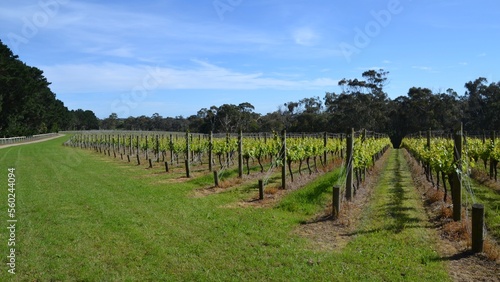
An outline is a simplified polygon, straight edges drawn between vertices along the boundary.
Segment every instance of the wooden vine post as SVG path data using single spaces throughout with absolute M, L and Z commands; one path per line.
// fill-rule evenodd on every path
M 327 132 L 324 132 L 323 140 L 324 146 L 324 166 L 328 165 L 327 164 L 327 150 L 326 150 L 328 142 L 328 137 Z
M 117 137 L 118 147 L 118 151 L 121 155 L 121 159 L 123 159 L 123 155 L 121 153 L 121 145 L 120 134 L 118 134 Z M 116 153 L 115 156 L 116 158 Z
M 424 166 L 425 164 L 426 180 L 430 182 L 431 169 L 430 164 L 431 163 L 425 163 Z M 431 151 L 431 129 L 428 129 L 426 137 L 427 139 L 427 150 Z
M 217 170 L 215 170 L 213 171 L 214 177 L 214 181 L 215 187 L 219 187 L 219 181 L 220 183 L 219 175 Z
M 346 199 L 347 201 L 351 201 L 353 197 L 353 160 L 354 138 L 354 130 L 352 127 L 350 131 L 347 135 L 346 137 L 347 143 L 346 162 L 347 172 L 346 170 L 347 175 L 346 182 Z
M 107 136 L 107 139 L 105 139 L 105 154 L 107 153 L 109 157 L 110 155 L 111 141 L 111 137 L 110 135 L 105 135 L 105 137 Z
M 208 157 L 209 159 L 209 171 L 212 171 L 213 169 L 213 132 L 211 131 L 209 137 Z
M 116 158 L 115 143 L 115 139 L 114 135 L 111 135 L 110 144 L 110 151 L 112 147 L 112 149 L 114 154 L 114 158 Z
M 474 204 L 472 207 L 472 251 L 475 253 L 479 253 L 483 252 L 484 242 L 484 216 L 485 212 L 484 209 L 484 205 L 480 204 Z
M 168 149 L 164 148 L 163 149 L 161 152 L 162 160 L 162 162 L 166 162 L 167 161 L 166 158 L 166 150 Z M 159 144 L 164 144 L 165 137 L 163 133 L 161 136 L 161 141 L 160 141 L 161 143 Z M 159 149 L 161 150 L 161 148 Z
M 190 145 L 189 132 L 186 132 L 186 157 L 185 161 L 186 173 L 186 177 L 189 178 L 190 178 Z
M 101 143 L 101 151 L 105 156 L 107 153 L 107 135 L 105 135 L 104 134 L 103 139 Z
M 145 153 L 145 159 L 148 160 L 149 160 L 148 149 L 149 148 L 148 143 L 148 135 L 146 135 L 145 138 L 145 148 L 146 146 Z
M 340 205 L 341 201 L 340 196 L 340 186 L 334 186 L 333 189 L 333 194 L 332 211 L 332 215 L 333 219 L 338 219 L 340 212 Z
M 157 158 L 156 162 L 160 162 L 160 148 L 159 139 L 159 135 L 156 135 L 156 152 Z
M 173 136 L 174 135 L 170 134 L 169 144 L 170 154 L 171 165 L 175 164 L 174 163 L 174 159 L 173 142 Z
M 129 144 L 129 156 L 132 156 L 133 152 L 133 137 L 132 135 L 128 136 L 130 137 Z
M 264 198 L 264 183 L 262 179 L 261 178 L 258 182 L 259 190 L 259 200 L 263 200 Z
M 281 150 L 282 164 L 282 183 L 281 187 L 282 189 L 286 189 L 286 165 L 287 161 L 286 156 L 287 149 L 286 148 L 286 130 L 283 130 L 282 137 L 282 146 Z
M 453 214 L 453 221 L 461 221 L 462 217 L 461 215 L 462 197 L 461 193 L 462 189 L 462 160 L 463 138 L 463 128 L 461 124 L 459 129 L 454 135 L 454 161 L 457 169 L 453 173 L 453 178 L 451 190 L 452 190 Z
M 140 152 L 139 148 L 140 146 L 139 137 L 137 134 L 136 139 L 137 143 L 137 147 L 136 156 L 138 165 L 140 165 L 140 154 L 139 156 Z
M 240 129 L 238 137 L 238 177 L 241 178 L 243 177 L 243 145 L 242 136 L 242 132 Z
M 122 138 L 122 142 L 123 144 L 122 149 L 123 155 L 126 155 L 126 149 L 127 145 L 126 143 L 127 139 L 126 138 L 126 134 L 123 134 Z

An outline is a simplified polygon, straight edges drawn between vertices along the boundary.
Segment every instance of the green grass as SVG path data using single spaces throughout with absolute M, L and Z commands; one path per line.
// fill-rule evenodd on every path
M 344 251 L 345 261 L 351 262 L 348 266 L 350 270 L 355 269 L 363 269 L 355 275 L 357 280 L 383 281 L 398 281 L 402 280 L 415 281 L 445 281 L 449 279 L 439 256 L 433 247 L 436 243 L 436 236 L 426 218 L 425 211 L 422 206 L 420 197 L 414 187 L 409 169 L 401 151 L 397 150 L 392 150 L 385 168 L 374 193 L 372 202 L 366 209 L 358 231 L 353 234 L 356 238 L 350 243 Z
M 340 169 L 336 169 L 331 173 L 325 174 L 314 181 L 314 185 L 309 185 L 293 193 L 286 197 L 278 204 L 277 208 L 310 216 L 318 213 L 320 208 L 325 206 L 326 202 L 332 199 L 333 187 L 340 175 Z
M 398 191 L 391 192 L 393 173 L 390 169 L 397 159 L 391 157 L 389 167 L 362 224 L 363 228 L 353 235 L 355 239 L 345 249 L 338 252 L 311 249 L 311 243 L 293 232 L 299 224 L 324 207 L 331 193 L 331 182 L 336 181 L 336 172 L 324 175 L 303 189 L 290 194 L 273 208 L 238 207 L 235 203 L 257 193 L 257 188 L 233 189 L 223 193 L 197 198 L 191 196 L 194 189 L 212 184 L 212 177 L 207 175 L 182 182 L 169 181 L 170 175 L 158 173 L 152 176 L 153 171 L 84 150 L 60 146 L 68 137 L 36 144 L 0 149 L 0 182 L 6 188 L 8 167 L 16 167 L 17 224 L 16 234 L 17 274 L 13 276 L 7 273 L 6 261 L 8 229 L 2 228 L 0 232 L 0 253 L 3 265 L 0 271 L 0 281 L 75 281 L 291 281 L 428 280 L 447 280 L 444 265 L 432 250 L 433 242 L 427 230 L 423 209 L 410 207 L 420 205 L 403 180 Z M 0 189 L 0 200 L 4 209 L 7 202 L 7 188 Z M 6 228 L 7 212 L 0 216 Z
M 477 203 L 484 204 L 485 208 L 485 222 L 488 228 L 490 233 L 496 240 L 500 240 L 500 194 L 492 188 L 482 185 L 477 181 L 471 178 L 471 184 L 473 188 L 475 198 Z M 464 201 L 468 199 L 471 201 L 471 197 L 467 193 L 466 189 L 464 187 L 463 192 L 463 199 Z M 470 203 L 471 205 L 474 203 Z
M 471 177 L 470 180 L 470 185 L 472 186 L 476 202 L 485 205 L 485 222 L 491 235 L 498 241 L 500 241 L 500 193 L 493 188 L 487 186 L 482 184 L 477 180 Z M 481 160 L 474 164 L 474 169 L 489 175 L 489 161 L 486 168 L 485 168 L 482 160 Z M 467 191 L 466 187 L 463 187 L 462 192 L 462 197 L 463 201 L 469 200 L 469 206 L 473 205 L 472 200 L 472 196 Z

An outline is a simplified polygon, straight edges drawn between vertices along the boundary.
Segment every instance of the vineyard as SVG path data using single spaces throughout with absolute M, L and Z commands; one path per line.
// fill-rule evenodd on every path
M 191 178 L 193 169 L 202 175 L 214 171 L 214 185 L 218 186 L 220 178 L 226 172 L 232 169 L 237 169 L 240 179 L 244 174 L 249 175 L 253 169 L 263 174 L 262 182 L 267 184 L 274 172 L 281 168 L 281 183 L 278 188 L 286 189 L 288 176 L 290 182 L 294 182 L 297 176 L 311 175 L 328 169 L 329 164 L 343 162 L 344 156 L 350 154 L 349 166 L 353 171 L 356 178 L 356 188 L 366 176 L 367 170 L 371 168 L 389 146 L 390 140 L 382 134 L 372 133 L 365 130 L 357 133 L 351 149 L 347 150 L 347 135 L 326 133 L 320 134 L 290 134 L 284 133 L 235 134 L 209 135 L 185 133 L 160 133 L 102 132 L 90 132 L 76 133 L 64 145 L 84 148 L 140 165 L 144 162 L 148 163 L 148 168 L 158 165 L 165 166 L 165 172 L 184 170 L 185 178 Z
M 412 281 L 485 280 L 496 276 L 500 270 L 498 260 L 500 193 L 495 178 L 498 167 L 498 137 L 430 132 L 407 136 L 403 141 L 403 149 L 393 149 L 388 136 L 363 130 L 345 133 L 296 134 L 287 132 L 222 134 L 201 134 L 181 132 L 81 131 L 41 143 L 0 149 L 2 163 L 13 164 L 16 173 L 17 213 L 22 224 L 15 232 L 21 244 L 15 247 L 19 257 L 16 270 L 21 281 L 54 280 L 166 280 L 171 281 L 286 280 L 399 281 L 403 277 Z M 479 205 L 484 214 L 476 216 Z
M 255 183 L 259 182 L 259 199 L 263 200 L 266 194 L 274 194 L 276 189 L 285 190 L 303 176 L 319 175 L 335 168 L 340 169 L 341 173 L 334 183 L 332 215 L 335 219 L 340 213 L 342 202 L 351 200 L 366 178 L 367 173 L 388 148 L 390 141 L 386 136 L 364 130 L 347 134 L 291 134 L 283 133 L 235 134 L 202 134 L 180 133 L 82 132 L 73 135 L 66 145 L 84 148 L 141 165 L 144 161 L 149 169 L 155 166 L 165 167 L 165 173 L 178 173 L 178 177 L 191 178 L 195 170 L 195 177 L 213 175 L 213 187 L 225 186 L 220 183 L 232 177 L 252 179 Z M 500 218 L 498 196 L 489 192 L 479 200 L 471 178 L 471 171 L 479 166 L 486 170 L 491 179 L 498 180 L 497 172 L 500 155 L 500 143 L 493 135 L 491 138 L 459 137 L 460 149 L 457 149 L 457 139 L 450 135 L 430 138 L 433 133 L 428 132 L 427 136 L 417 135 L 409 136 L 403 140 L 402 146 L 420 163 L 425 172 L 427 181 L 438 191 L 442 190 L 442 202 L 453 206 L 453 219 L 461 222 L 463 211 L 469 222 L 473 204 L 481 202 L 487 206 L 484 230 L 489 230 L 496 239 L 500 238 Z M 266 193 L 266 186 L 272 187 Z

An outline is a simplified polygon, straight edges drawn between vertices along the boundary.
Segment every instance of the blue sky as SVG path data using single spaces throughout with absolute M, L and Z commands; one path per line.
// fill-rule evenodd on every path
M 485 76 L 490 83 L 499 81 L 500 5 L 498 1 L 423 0 L 339 1 L 316 0 L 312 1 L 288 0 L 183 0 L 104 1 L 62 0 L 4 0 L 0 5 L 0 39 L 27 64 L 42 69 L 55 94 L 70 109 L 90 109 L 103 119 L 113 112 L 122 117 L 158 114 L 165 116 L 189 116 L 201 109 L 224 104 L 252 103 L 259 113 L 273 112 L 285 102 L 316 96 L 324 97 L 325 92 L 341 92 L 336 82 L 343 78 L 360 78 L 364 70 L 381 68 L 390 72 L 386 91 L 392 99 L 405 94 L 412 87 L 427 87 L 436 92 L 452 88 L 460 94 L 465 94 L 464 83 Z

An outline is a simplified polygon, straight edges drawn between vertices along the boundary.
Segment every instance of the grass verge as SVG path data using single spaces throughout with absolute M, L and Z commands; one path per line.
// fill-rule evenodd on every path
M 497 242 L 500 242 L 500 193 L 490 187 L 481 184 L 477 181 L 472 178 L 470 184 L 473 188 L 474 196 L 475 200 L 479 203 L 484 204 L 485 208 L 485 221 L 489 231 L 491 235 L 495 238 Z M 464 199 L 471 201 L 471 195 L 464 190 Z

